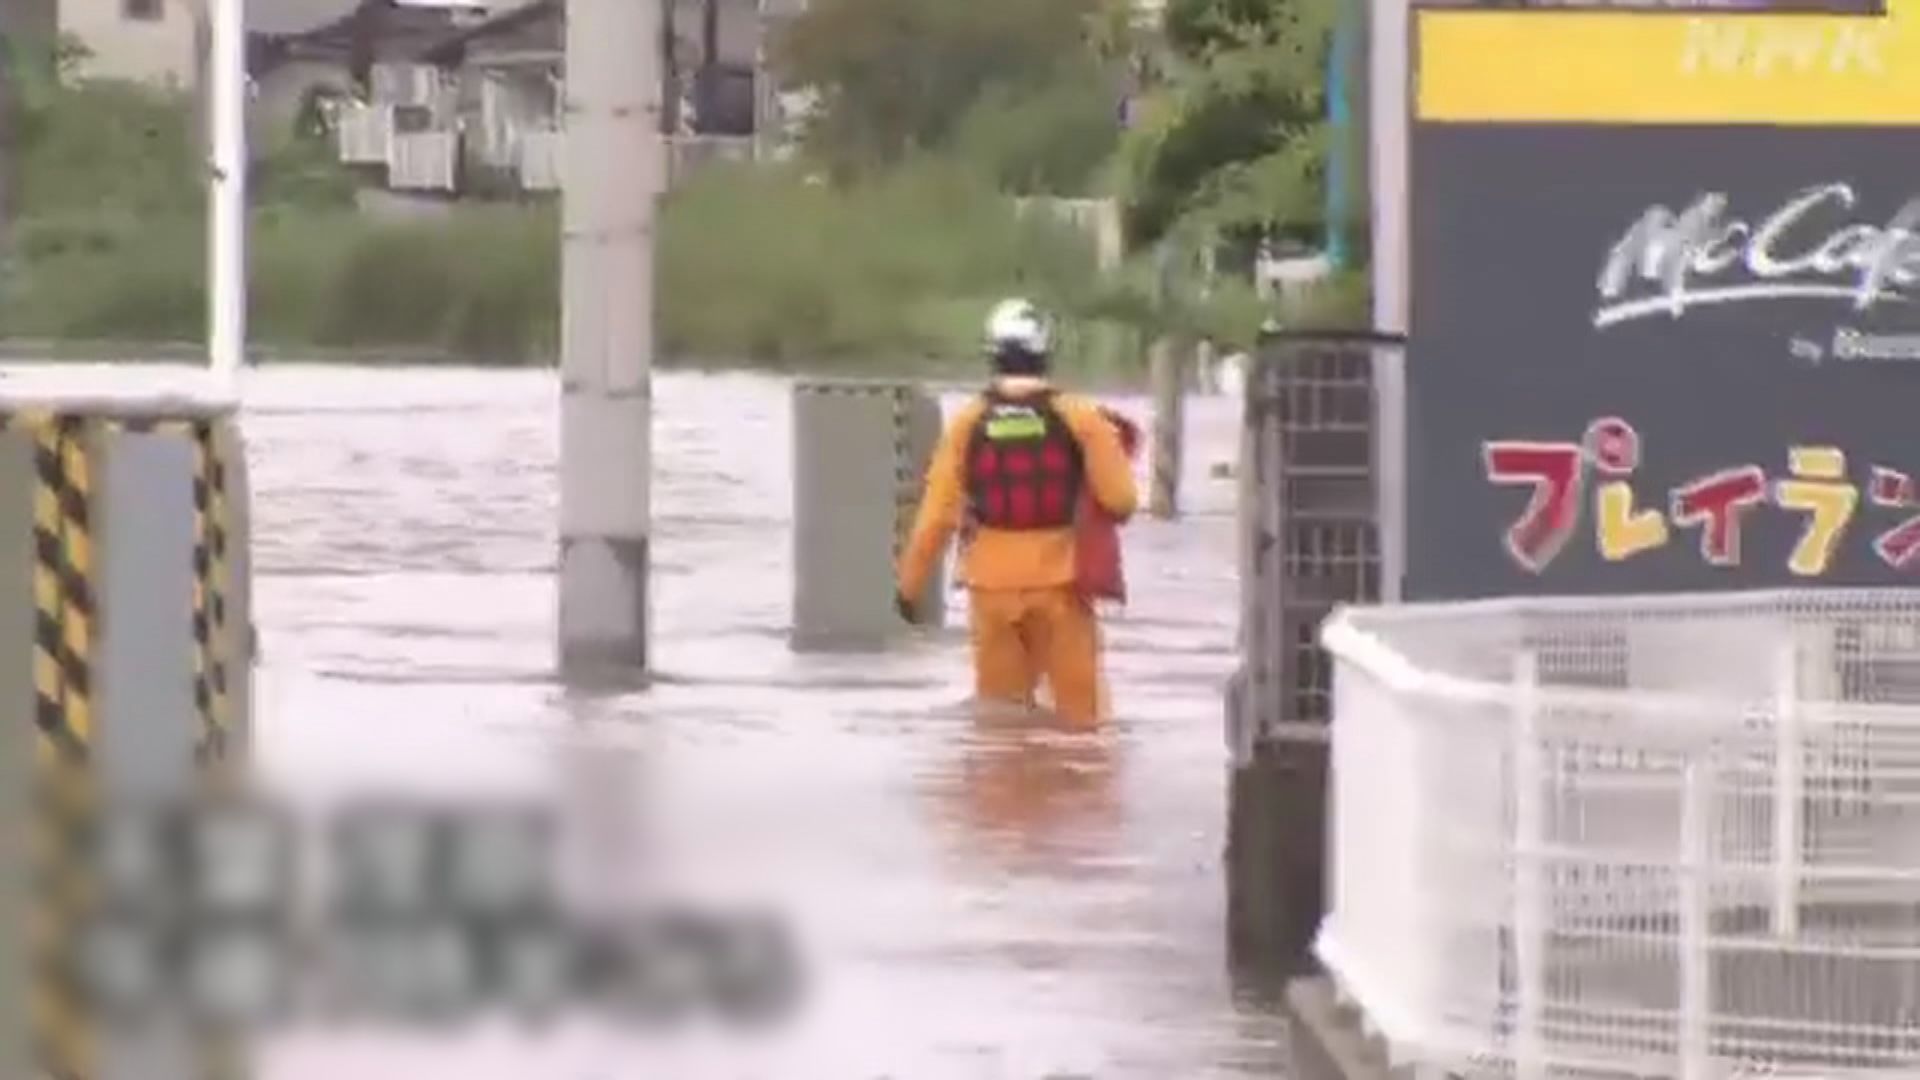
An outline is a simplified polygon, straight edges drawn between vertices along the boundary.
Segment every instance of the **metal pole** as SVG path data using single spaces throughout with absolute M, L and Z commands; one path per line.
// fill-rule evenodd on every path
M 1683 768 L 1680 822 L 1678 912 L 1679 962 L 1677 1063 L 1679 1080 L 1704 1080 L 1712 1075 L 1712 1020 L 1714 1006 L 1712 976 L 1712 912 L 1714 809 L 1717 763 L 1712 745 L 1693 750 Z
M 1412 0 L 1376 0 L 1367 21 L 1368 43 L 1366 53 L 1369 115 L 1367 121 L 1371 270 L 1373 293 L 1373 329 L 1389 333 L 1406 333 L 1408 317 L 1410 223 L 1407 213 L 1411 116 L 1411 43 L 1413 12 Z
M 662 10 L 660 0 L 568 0 L 563 195 L 563 296 L 558 660 L 563 673 L 639 673 L 648 671 L 651 415 L 650 384 L 654 343 L 653 218 L 664 175 L 660 127 Z
M 1332 37 L 1325 90 L 1327 102 L 1328 146 L 1325 185 L 1325 250 L 1328 263 L 1334 271 L 1345 269 L 1348 261 L 1346 226 L 1350 161 L 1352 154 L 1352 143 L 1349 130 L 1350 112 L 1346 89 L 1350 59 L 1349 54 L 1355 14 L 1361 9 L 1356 1 L 1340 5 Z
M 1797 643 L 1790 638 L 1778 648 L 1775 658 L 1775 767 L 1773 802 L 1773 877 L 1772 930 L 1780 939 L 1792 939 L 1800 933 L 1800 888 L 1804 872 L 1802 844 L 1805 801 L 1804 748 L 1800 710 L 1799 659 Z
M 212 142 L 212 166 L 209 199 L 208 274 L 209 363 L 216 378 L 229 385 L 236 379 L 244 358 L 246 337 L 246 218 L 248 157 L 246 123 L 245 17 L 243 0 L 211 0 L 210 39 Z
M 1411 3 L 1407 0 L 1373 0 L 1362 26 L 1366 118 L 1364 122 L 1369 260 L 1372 289 L 1372 329 L 1383 334 L 1405 334 L 1409 313 L 1409 225 L 1407 209 L 1411 101 L 1409 72 Z M 1375 379 L 1376 498 L 1380 541 L 1381 602 L 1396 603 L 1404 599 L 1407 435 L 1405 380 L 1406 349 L 1403 345 L 1374 347 Z
M 1539 731 L 1537 655 L 1524 650 L 1515 658 L 1513 674 L 1512 756 L 1515 807 L 1513 920 L 1516 1016 L 1514 1047 L 1516 1074 L 1521 1080 L 1541 1080 L 1545 1075 L 1544 1009 L 1549 991 L 1547 945 L 1551 899 L 1546 850 L 1546 806 L 1543 789 L 1548 773 Z

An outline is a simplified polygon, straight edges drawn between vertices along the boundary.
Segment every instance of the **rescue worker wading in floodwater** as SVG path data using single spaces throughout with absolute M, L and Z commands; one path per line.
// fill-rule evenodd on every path
M 959 574 L 969 590 L 971 634 L 978 698 L 1032 704 L 1042 678 L 1049 684 L 1057 716 L 1079 727 L 1095 724 L 1104 712 L 1098 622 L 1091 601 L 1077 590 L 1074 517 L 1084 486 L 1116 521 L 1130 517 L 1138 503 L 1131 465 L 1115 427 L 1091 400 L 1057 391 L 1048 380 L 1052 330 L 1044 315 L 1024 300 L 1006 300 L 994 307 L 987 324 L 987 349 L 995 371 L 988 388 L 951 418 L 930 461 L 922 502 L 899 564 L 897 605 L 904 619 L 917 621 L 910 598 L 921 596 L 936 557 L 963 522 L 970 529 Z

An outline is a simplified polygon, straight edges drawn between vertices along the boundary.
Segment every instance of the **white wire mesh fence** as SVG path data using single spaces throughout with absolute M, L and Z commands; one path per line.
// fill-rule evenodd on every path
M 1335 660 L 1330 905 L 1316 951 L 1381 1032 L 1412 1057 L 1474 1076 L 1571 1077 L 1920 1076 L 1920 589 L 1502 601 L 1344 609 L 1322 634 Z

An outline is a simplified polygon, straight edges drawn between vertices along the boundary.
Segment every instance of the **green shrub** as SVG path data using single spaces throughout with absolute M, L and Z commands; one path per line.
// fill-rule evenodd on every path
M 1005 84 L 988 89 L 961 120 L 952 142 L 957 156 L 982 168 L 1003 190 L 1025 194 L 1082 197 L 1093 195 L 1099 189 L 1103 168 L 1119 147 L 1118 99 L 1109 76 L 1093 63 L 1065 63 L 1053 79 L 1037 89 Z
M 387 223 L 348 211 L 294 212 L 280 209 L 256 212 L 251 239 L 249 274 L 250 337 L 272 346 L 437 347 L 480 362 L 523 362 L 552 356 L 557 346 L 557 234 L 551 213 L 523 210 L 464 209 L 445 222 Z M 205 336 L 205 235 L 198 216 L 181 215 L 131 225 L 103 220 L 90 229 L 35 222 L 22 231 L 27 236 L 69 236 L 59 243 L 41 239 L 23 247 L 25 270 L 17 293 L 0 318 L 0 331 L 13 336 L 103 340 L 190 341 Z
M 186 96 L 129 83 L 99 81 L 32 96 L 19 117 L 21 148 L 19 213 L 34 217 L 101 211 L 154 215 L 186 212 L 205 198 L 202 167 L 192 134 L 192 120 Z
M 994 297 L 1020 291 L 1051 301 L 1074 292 L 1094 273 L 1091 243 L 1082 233 L 1039 216 L 1017 219 L 1009 202 L 973 170 L 924 160 L 844 189 L 813 181 L 797 168 L 716 167 L 667 199 L 661 221 L 659 307 L 661 343 L 668 353 L 708 359 L 743 359 L 779 366 L 817 362 L 892 363 L 913 360 L 971 364 L 980 316 Z
M 967 377 L 978 371 L 979 321 L 994 299 L 1014 293 L 1030 296 L 1066 315 L 1060 358 L 1063 367 L 1123 375 L 1137 368 L 1141 332 L 1204 332 L 1224 344 L 1249 344 L 1267 310 L 1245 287 L 1224 279 L 1207 295 L 1155 300 L 1147 267 L 1138 261 L 1105 278 L 1096 272 L 1088 237 L 1039 213 L 1017 218 L 1008 200 L 965 170 L 926 163 L 871 183 L 837 190 L 789 169 L 715 168 L 664 201 L 656 263 L 659 342 L 665 357 L 684 362 L 750 363 L 786 369 L 823 364 L 897 368 L 909 365 Z M 557 353 L 560 282 L 557 216 L 551 207 L 472 206 L 420 221 L 392 222 L 351 211 L 272 206 L 254 213 L 250 257 L 250 330 L 256 341 L 281 347 L 434 348 L 484 363 L 525 363 Z M 114 215 L 37 219 L 24 224 L 22 285 L 0 316 L 0 335 L 189 342 L 204 334 L 204 231 L 196 214 L 147 219 Z
M 1134 364 L 1139 330 L 1163 316 L 1128 299 L 1128 279 L 1102 280 L 1088 235 L 1043 213 L 1016 214 L 994 178 L 972 164 L 924 157 L 847 187 L 819 182 L 798 166 L 714 166 L 663 200 L 655 270 L 659 342 L 666 357 L 693 362 L 928 367 L 970 377 L 977 369 L 979 318 L 997 297 L 1026 294 L 1070 317 L 1061 345 L 1064 365 L 1124 370 Z M 257 176 L 249 258 L 249 328 L 255 341 L 296 351 L 302 346 L 435 348 L 484 363 L 521 363 L 551 358 L 559 346 L 560 268 L 557 214 L 552 206 L 466 204 L 430 218 L 396 222 L 356 211 L 338 172 L 312 145 L 291 140 L 273 150 Z M 73 178 L 84 199 L 40 197 L 17 229 L 18 273 L 0 304 L 0 336 L 192 342 L 205 335 L 204 191 L 171 168 L 153 174 Z M 57 190 L 59 172 L 105 169 L 107 149 L 77 136 L 37 146 L 40 191 Z M 85 110 L 130 100 L 135 115 L 107 126 L 137 129 L 179 105 L 103 85 L 59 107 Z M 984 110 L 976 113 L 978 139 L 998 130 Z M 1038 145 L 1010 138 L 1009 161 Z
M 399 346 L 438 348 L 480 363 L 515 363 L 551 357 L 558 347 L 558 233 L 553 214 L 538 210 L 487 207 L 456 210 L 449 219 L 386 223 L 349 212 L 289 219 L 263 236 L 263 258 L 256 258 L 252 302 L 261 313 L 285 313 L 264 322 L 300 336 L 285 343 L 364 348 Z

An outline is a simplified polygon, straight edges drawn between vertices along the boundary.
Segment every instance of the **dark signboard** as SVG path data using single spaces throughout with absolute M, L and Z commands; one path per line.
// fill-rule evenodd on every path
M 1724 44 L 1773 20 L 1717 15 L 1706 31 L 1668 17 L 1421 12 L 1423 87 L 1412 138 L 1410 343 L 1407 373 L 1407 599 L 1920 582 L 1920 127 L 1891 122 L 1886 79 L 1853 81 L 1827 53 L 1755 76 L 1751 58 Z M 1500 85 L 1499 52 L 1532 34 L 1538 25 L 1544 51 L 1515 61 L 1533 73 L 1532 103 Z M 1798 18 L 1828 50 L 1892 20 Z M 1499 28 L 1430 31 L 1434 19 L 1506 19 Z M 1557 55 L 1587 86 L 1543 86 Z M 1910 34 L 1873 44 L 1881 64 Z M 1584 43 L 1578 29 L 1548 22 L 1588 19 Z M 1920 123 L 1920 95 L 1902 105 Z

